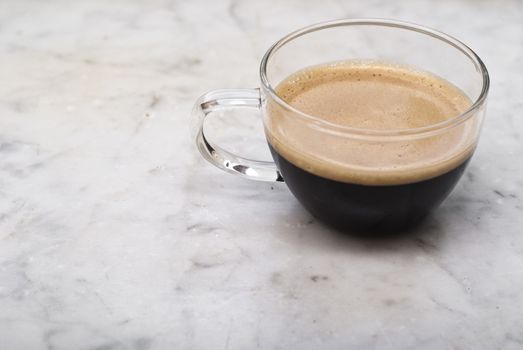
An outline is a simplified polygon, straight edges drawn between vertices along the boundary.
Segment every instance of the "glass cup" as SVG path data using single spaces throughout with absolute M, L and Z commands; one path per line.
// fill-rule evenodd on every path
M 447 197 L 461 176 L 476 147 L 484 116 L 489 84 L 488 72 L 480 58 L 465 44 L 443 33 L 417 25 L 389 20 L 365 19 L 347 19 L 312 25 L 285 36 L 269 48 L 260 64 L 260 88 L 215 90 L 200 97 L 194 106 L 193 117 L 196 122 L 194 138 L 199 151 L 206 160 L 224 171 L 254 180 L 265 181 L 284 181 L 294 195 L 310 213 L 324 223 L 344 230 L 361 231 L 393 231 L 406 229 L 416 224 Z M 364 129 L 339 125 L 299 110 L 285 102 L 275 89 L 280 82 L 294 73 L 308 67 L 347 60 L 382 61 L 412 67 L 420 71 L 429 72 L 451 83 L 461 90 L 472 102 L 467 110 L 442 122 L 415 128 L 387 130 Z M 231 153 L 208 141 L 204 132 L 204 120 L 214 112 L 233 108 L 246 108 L 259 110 L 263 118 L 265 133 L 274 162 L 251 160 Z M 383 160 L 384 148 L 405 149 L 403 156 Z M 328 176 L 317 170 L 341 163 L 349 165 L 346 170 L 338 168 Z M 273 137 L 275 128 L 285 127 L 281 120 L 292 121 L 292 129 L 279 130 L 280 140 Z M 465 131 L 469 136 L 461 139 L 459 147 L 446 147 Z M 281 150 L 288 146 L 297 157 L 290 159 Z M 292 136 L 294 128 L 299 128 L 301 140 Z M 359 183 L 350 179 L 363 177 L 366 183 Z M 281 135 L 290 135 L 288 140 L 281 140 Z M 433 152 L 435 147 L 442 148 L 442 152 Z M 338 150 L 347 149 L 346 155 Z M 313 169 L 308 164 L 319 165 Z M 354 152 L 355 146 L 362 152 Z

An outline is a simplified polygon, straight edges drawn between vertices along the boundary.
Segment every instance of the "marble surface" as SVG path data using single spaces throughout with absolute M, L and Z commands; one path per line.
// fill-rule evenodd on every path
M 491 1 L 454 0 L 430 1 L 238 1 L 57 1 L 1 0 L 0 5 L 0 349 L 88 349 L 92 350 L 157 349 L 523 349 L 523 137 L 523 3 L 517 0 Z M 340 236 L 317 223 L 299 206 L 283 184 L 255 183 L 226 174 L 206 163 L 197 153 L 189 136 L 190 111 L 197 96 L 213 88 L 257 86 L 258 62 L 268 46 L 284 34 L 305 25 L 334 18 L 363 16 L 394 18 L 426 24 L 460 38 L 476 50 L 491 71 L 492 83 L 487 119 L 479 148 L 463 180 L 442 207 L 412 236 L 392 240 L 372 241 Z M 267 156 L 257 119 L 237 117 L 224 122 L 231 148 Z

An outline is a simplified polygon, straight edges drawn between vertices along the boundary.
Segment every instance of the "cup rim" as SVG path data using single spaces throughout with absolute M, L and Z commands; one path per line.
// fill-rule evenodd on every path
M 355 19 L 345 19 L 323 22 L 304 27 L 288 34 L 277 41 L 265 52 L 260 64 L 260 76 L 262 85 L 265 89 L 276 102 L 305 120 L 311 122 L 328 132 L 333 132 L 338 134 L 364 136 L 399 136 L 437 134 L 464 122 L 474 115 L 485 103 L 489 91 L 490 79 L 486 66 L 476 53 L 469 47 L 458 39 L 439 31 L 423 26 L 407 22 L 394 20 L 374 18 L 359 18 Z M 351 25 L 360 25 L 389 27 L 409 30 L 438 39 L 454 47 L 467 56 L 481 73 L 482 79 L 482 88 L 480 94 L 467 110 L 456 116 L 435 124 L 415 128 L 391 130 L 380 130 L 350 127 L 326 121 L 318 117 L 304 112 L 290 105 L 279 96 L 269 81 L 267 75 L 267 69 L 268 61 L 275 52 L 287 43 L 304 35 L 324 29 Z

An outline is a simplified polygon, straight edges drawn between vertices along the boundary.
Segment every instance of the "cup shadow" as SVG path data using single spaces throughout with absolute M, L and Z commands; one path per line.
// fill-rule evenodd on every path
M 446 237 L 446 222 L 438 212 L 430 214 L 422 221 L 415 226 L 406 230 L 382 231 L 367 232 L 344 230 L 328 226 L 313 217 L 296 201 L 294 206 L 287 213 L 289 217 L 298 218 L 298 222 L 293 225 L 288 225 L 286 230 L 278 232 L 279 237 L 285 236 L 290 243 L 309 246 L 314 248 L 351 251 L 359 250 L 379 252 L 380 251 L 403 250 L 417 248 L 435 249 Z M 288 230 L 289 226 L 299 227 L 299 233 Z

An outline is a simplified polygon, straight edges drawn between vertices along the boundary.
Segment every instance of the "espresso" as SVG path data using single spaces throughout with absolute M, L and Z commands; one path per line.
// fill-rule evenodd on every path
M 367 136 L 364 131 L 394 131 L 403 132 L 442 123 L 461 114 L 470 107 L 471 101 L 463 92 L 449 82 L 429 73 L 417 71 L 408 67 L 378 62 L 344 62 L 313 67 L 296 73 L 282 81 L 276 88 L 277 94 L 295 110 L 285 109 L 274 103 L 267 105 L 266 134 L 273 157 L 292 192 L 309 211 L 320 220 L 338 227 L 362 230 L 394 230 L 415 224 L 443 200 L 456 184 L 473 152 L 475 145 L 475 136 L 479 126 L 468 120 L 443 132 L 435 132 L 429 137 L 413 137 L 397 135 L 393 137 Z

